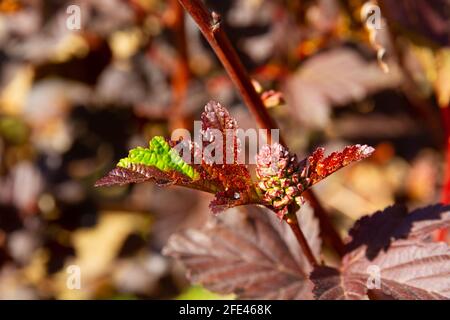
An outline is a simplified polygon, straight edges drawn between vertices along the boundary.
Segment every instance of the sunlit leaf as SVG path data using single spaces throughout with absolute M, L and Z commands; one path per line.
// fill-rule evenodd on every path
M 311 185 L 315 184 L 340 169 L 354 162 L 362 160 L 371 156 L 375 149 L 366 145 L 354 145 L 345 147 L 343 151 L 331 153 L 328 157 L 324 157 L 324 148 L 318 148 L 309 158 L 308 156 L 307 176 L 310 180 Z
M 307 262 L 290 230 L 266 210 L 258 207 L 251 207 L 249 213 L 229 212 L 221 218 L 214 219 L 202 230 L 189 230 L 172 236 L 164 250 L 166 254 L 181 260 L 188 270 L 188 276 L 193 283 L 201 284 L 211 291 L 223 294 L 235 293 L 241 299 L 311 299 L 311 284 L 307 278 L 311 267 Z M 298 214 L 300 224 L 315 255 L 319 256 L 320 246 L 318 224 L 310 208 L 305 207 Z
M 394 206 L 358 221 L 350 233 L 351 237 L 347 247 L 348 252 L 344 257 L 340 269 L 325 267 L 316 268 L 310 276 L 315 285 L 314 292 L 316 299 L 330 299 L 334 300 L 378 298 L 387 299 L 450 299 L 450 247 L 445 243 L 435 243 L 428 240 L 433 231 L 449 225 L 450 221 L 449 208 L 437 205 L 417 210 L 408 214 L 406 209 L 401 206 Z

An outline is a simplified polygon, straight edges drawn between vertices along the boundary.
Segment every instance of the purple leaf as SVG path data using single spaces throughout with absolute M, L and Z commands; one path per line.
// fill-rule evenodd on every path
M 377 212 L 370 216 L 363 217 L 355 223 L 354 227 L 349 232 L 350 240 L 346 247 L 348 252 L 352 251 L 361 246 L 367 246 L 366 255 L 368 259 L 372 259 L 377 256 L 381 250 L 387 250 L 391 242 L 398 239 L 407 239 L 417 238 L 422 240 L 429 236 L 436 230 L 443 228 L 450 227 L 450 206 L 444 206 L 439 204 L 415 210 L 409 214 L 406 207 L 402 205 L 396 205 L 389 207 L 382 211 Z
M 397 240 L 387 252 L 383 252 L 371 261 L 365 257 L 364 248 L 360 248 L 345 256 L 341 270 L 327 267 L 320 267 L 313 271 L 311 278 L 315 285 L 314 292 L 316 299 L 323 300 L 354 300 L 367 299 L 371 291 L 380 292 L 384 296 L 401 300 L 423 300 L 446 299 L 450 298 L 450 249 L 445 243 L 424 243 L 417 240 Z M 374 271 L 379 274 L 379 288 L 369 287 L 367 283 L 374 284 Z
M 450 249 L 447 244 L 430 242 L 430 237 L 433 232 L 450 224 L 450 211 L 448 206 L 437 205 L 419 209 L 409 213 L 404 206 L 396 205 L 359 220 L 351 231 L 346 254 L 343 258 L 342 266 L 338 269 L 323 267 L 316 268 L 311 275 L 311 280 L 315 283 L 314 293 L 317 299 L 366 299 L 370 297 L 398 299 L 441 299 L 450 298 Z M 378 286 L 370 286 L 376 283 L 375 278 L 378 277 Z
M 132 183 L 140 183 L 152 180 L 156 182 L 159 185 L 163 186 L 177 184 L 182 185 L 189 184 L 191 180 L 186 176 L 176 171 L 164 172 L 154 167 L 142 165 L 134 164 L 131 168 L 117 167 L 111 171 L 104 177 L 99 180 L 95 183 L 96 187 L 120 185 L 120 186 Z
M 334 152 L 324 158 L 324 148 L 319 148 L 307 159 L 308 167 L 308 172 L 307 176 L 310 181 L 310 185 L 314 185 L 340 169 L 354 162 L 362 160 L 371 156 L 376 149 L 366 145 L 354 145 L 345 147 L 341 152 Z
M 290 231 L 267 210 L 260 207 L 249 207 L 247 213 L 235 211 L 214 219 L 202 230 L 189 230 L 172 236 L 164 250 L 165 254 L 181 260 L 188 270 L 188 277 L 194 283 L 198 283 L 213 291 L 226 294 L 234 293 L 241 299 L 312 299 L 312 285 L 307 276 L 311 270 L 304 257 L 294 237 L 289 237 Z M 303 213 L 298 214 L 302 224 L 308 228 L 305 232 L 307 238 L 316 255 L 319 255 L 320 243 L 318 236 L 318 224 L 313 215 L 312 209 L 308 211 L 305 206 Z

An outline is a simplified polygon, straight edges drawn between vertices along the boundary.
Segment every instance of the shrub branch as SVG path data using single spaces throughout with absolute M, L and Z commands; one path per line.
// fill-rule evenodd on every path
M 201 0 L 178 0 L 185 9 L 193 18 L 200 30 L 211 46 L 238 90 L 248 108 L 255 117 L 257 122 L 260 127 L 268 130 L 268 140 L 271 140 L 270 129 L 278 129 L 274 119 L 270 116 L 259 95 L 256 91 L 247 72 L 222 27 L 220 15 L 214 12 L 209 11 Z M 310 191 L 306 191 L 305 196 L 310 202 L 320 222 L 321 230 L 321 234 L 325 242 L 333 248 L 342 257 L 344 246 L 342 240 L 330 221 L 327 213 L 314 194 Z M 286 145 L 283 138 L 280 133 L 280 144 Z

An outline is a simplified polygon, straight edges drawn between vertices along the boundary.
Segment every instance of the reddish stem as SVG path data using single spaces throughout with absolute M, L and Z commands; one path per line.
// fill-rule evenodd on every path
M 442 117 L 445 134 L 446 158 L 445 166 L 443 188 L 442 186 L 441 202 L 445 204 L 450 204 L 450 108 L 448 107 L 440 108 Z M 448 229 L 442 229 L 438 232 L 437 239 L 439 241 L 446 241 L 448 233 Z
M 289 213 L 289 214 L 285 216 L 285 220 L 288 224 L 296 237 L 299 244 L 300 245 L 305 256 L 313 268 L 319 265 L 300 227 L 298 221 L 297 217 L 295 213 Z
M 443 187 L 442 192 L 441 201 L 446 204 L 450 204 L 450 108 L 446 107 L 447 108 L 441 108 L 441 111 L 445 135 L 446 156 L 445 171 Z

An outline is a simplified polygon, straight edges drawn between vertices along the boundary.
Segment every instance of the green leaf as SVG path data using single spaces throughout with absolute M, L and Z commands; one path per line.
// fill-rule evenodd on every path
M 155 167 L 163 172 L 176 171 L 185 175 L 194 180 L 199 179 L 200 175 L 194 168 L 189 165 L 179 156 L 175 150 L 173 150 L 163 137 L 157 136 L 149 142 L 149 148 L 138 147 L 134 149 L 130 150 L 128 157 L 121 159 L 117 165 L 118 167 L 129 168 L 134 164 L 149 166 Z

